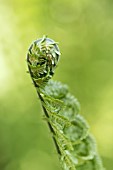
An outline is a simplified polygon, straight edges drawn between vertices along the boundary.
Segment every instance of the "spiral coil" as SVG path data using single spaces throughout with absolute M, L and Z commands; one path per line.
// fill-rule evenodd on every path
M 38 87 L 39 86 L 43 85 L 52 77 L 54 73 L 54 69 L 55 69 L 57 65 L 59 60 L 60 52 L 56 42 L 55 42 L 51 39 L 50 39 L 45 36 L 44 37 L 37 40 L 33 42 L 28 51 L 27 58 L 28 66 L 33 79 L 36 83 Z
M 91 134 L 89 132 L 89 125 L 79 113 L 80 107 L 78 100 L 73 96 L 69 93 L 67 85 L 62 84 L 62 83 L 51 80 L 50 79 L 53 75 L 56 67 L 59 61 L 60 53 L 58 46 L 54 41 L 46 37 L 43 37 L 33 42 L 28 51 L 27 57 L 27 61 L 30 74 L 38 93 L 40 99 L 42 104 L 43 109 L 45 113 L 45 118 L 48 123 L 54 139 L 60 158 L 61 165 L 63 170 L 104 170 L 101 160 L 97 152 L 95 141 Z

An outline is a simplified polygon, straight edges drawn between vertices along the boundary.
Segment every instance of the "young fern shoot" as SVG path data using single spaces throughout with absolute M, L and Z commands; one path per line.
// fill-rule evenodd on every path
M 44 36 L 44 37 L 37 40 L 33 42 L 28 51 L 27 56 L 27 61 L 29 72 L 37 92 L 39 99 L 40 99 L 45 116 L 45 118 L 52 133 L 53 138 L 60 161 L 62 169 L 65 170 L 104 170 L 101 160 L 98 154 L 94 138 L 89 132 L 89 126 L 85 119 L 79 114 L 80 107 L 77 99 L 68 92 L 68 86 L 59 82 L 51 80 L 52 76 L 54 75 L 54 71 L 57 66 L 59 59 L 60 55 L 60 51 L 58 46 L 56 42 L 51 39 Z

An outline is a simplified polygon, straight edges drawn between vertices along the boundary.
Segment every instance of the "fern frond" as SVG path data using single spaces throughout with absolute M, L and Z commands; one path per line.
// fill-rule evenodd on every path
M 42 105 L 43 110 L 45 114 L 45 119 L 48 124 L 58 153 L 62 169 L 65 170 L 104 170 L 101 160 L 98 153 L 94 138 L 93 138 L 89 132 L 89 126 L 87 122 L 79 113 L 80 109 L 80 105 L 78 101 L 74 96 L 69 93 L 68 86 L 59 82 L 51 80 L 55 69 L 58 63 L 60 54 L 59 48 L 56 42 L 55 42 L 45 36 L 39 39 L 32 43 L 28 51 L 27 58 L 28 69 L 35 87 L 36 87 L 37 92 Z

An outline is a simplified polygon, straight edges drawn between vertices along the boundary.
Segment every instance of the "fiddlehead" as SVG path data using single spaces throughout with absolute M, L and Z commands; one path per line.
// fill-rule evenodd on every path
M 60 55 L 59 49 L 56 43 L 52 40 L 44 36 L 42 39 L 39 39 L 34 42 L 33 43 L 30 47 L 27 56 L 27 61 L 30 73 L 33 80 L 37 86 L 37 87 L 41 87 L 45 85 L 49 79 L 53 76 L 55 67 L 57 66 L 57 63 L 59 59 L 59 55 Z
M 59 60 L 60 52 L 58 47 L 56 43 L 52 40 L 46 37 L 43 37 L 33 42 L 28 51 L 27 57 L 28 69 L 39 97 L 45 114 L 45 119 L 47 120 L 50 130 L 51 130 L 58 154 L 59 154 L 61 164 L 63 170 L 104 170 L 99 156 L 97 152 L 95 141 L 89 132 L 89 128 L 88 124 L 85 120 L 79 113 L 80 108 L 79 103 L 76 98 L 69 93 L 67 85 L 62 84 L 62 83 L 50 80 L 54 73 L 54 69 L 55 69 Z

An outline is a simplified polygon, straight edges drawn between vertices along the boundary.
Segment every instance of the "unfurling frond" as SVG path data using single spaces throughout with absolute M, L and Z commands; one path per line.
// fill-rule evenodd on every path
M 60 54 L 59 48 L 56 42 L 55 42 L 45 36 L 33 42 L 28 51 L 27 58 L 28 68 L 33 82 L 35 86 L 45 114 L 45 118 L 48 123 L 51 132 L 60 158 L 61 166 L 63 170 L 104 170 L 101 160 L 98 154 L 94 138 L 90 135 L 89 130 L 89 126 L 87 122 L 79 113 L 80 105 L 77 99 L 69 93 L 67 85 L 61 83 L 56 81 L 50 80 L 54 73 L 54 71 L 58 63 Z

